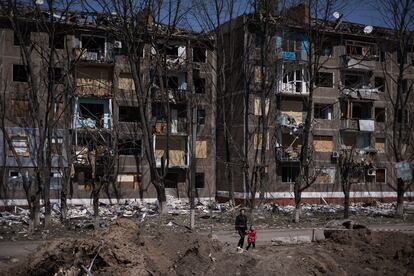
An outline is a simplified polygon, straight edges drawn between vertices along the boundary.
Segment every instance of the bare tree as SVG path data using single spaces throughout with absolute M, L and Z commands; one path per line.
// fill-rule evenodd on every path
M 401 162 L 412 162 L 414 159 L 414 143 L 413 145 L 414 134 L 413 130 L 410 126 L 412 118 L 414 93 L 414 81 L 408 77 L 413 73 L 414 49 L 414 1 L 410 0 L 378 0 L 377 3 L 384 22 L 388 27 L 392 29 L 392 33 L 389 40 L 385 41 L 389 45 L 379 45 L 382 47 L 392 45 L 394 46 L 387 48 L 394 50 L 394 54 L 390 54 L 386 56 L 386 63 L 383 64 L 383 71 L 385 78 L 386 94 L 388 101 L 391 116 L 388 118 L 391 128 L 388 138 L 390 151 L 388 153 L 389 159 L 397 164 Z M 397 199 L 396 216 L 402 216 L 404 211 L 403 206 L 405 192 L 411 187 L 412 181 L 405 181 L 401 178 L 395 177 L 395 183 L 389 183 L 393 190 L 397 191 Z

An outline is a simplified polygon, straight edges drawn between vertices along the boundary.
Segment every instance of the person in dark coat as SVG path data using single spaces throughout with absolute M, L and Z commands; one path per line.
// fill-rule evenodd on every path
M 238 244 L 238 249 L 242 249 L 244 244 L 244 241 L 247 229 L 247 217 L 245 214 L 245 210 L 241 208 L 240 213 L 236 218 L 235 223 L 235 229 L 239 235 L 240 237 Z

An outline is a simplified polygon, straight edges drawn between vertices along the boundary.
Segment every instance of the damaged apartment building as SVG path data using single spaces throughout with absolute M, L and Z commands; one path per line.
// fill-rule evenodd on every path
M 314 79 L 315 88 L 313 97 L 312 144 L 313 153 L 312 158 L 318 173 L 314 184 L 302 193 L 303 201 L 318 202 L 322 200 L 337 202 L 344 196 L 339 180 L 338 163 L 341 151 L 353 149 L 358 160 L 363 166 L 363 172 L 352 177 L 352 187 L 351 196 L 356 200 L 363 200 L 369 198 L 388 200 L 396 196 L 389 184 L 395 183 L 394 164 L 389 157 L 390 130 L 386 122 L 392 118 L 392 108 L 387 100 L 386 89 L 397 89 L 392 86 L 387 88 L 383 66 L 393 66 L 386 56 L 397 56 L 390 43 L 381 43 L 389 30 L 370 26 L 368 32 L 364 25 L 342 21 L 337 27 L 332 21 L 327 28 L 320 58 L 321 67 Z M 257 71 L 257 65 L 262 65 L 260 51 L 263 46 L 260 42 L 266 40 L 273 49 L 265 53 L 265 59 L 274 61 L 276 68 L 270 70 L 276 72 L 272 77 L 273 83 L 273 93 L 266 95 L 266 108 L 269 118 L 267 138 L 266 153 L 268 161 L 265 171 L 267 184 L 265 193 L 255 192 L 257 197 L 284 203 L 293 203 L 293 185 L 299 174 L 299 161 L 303 138 L 303 131 L 306 115 L 305 99 L 309 96 L 309 81 L 307 57 L 308 42 L 306 30 L 300 24 L 280 23 L 275 19 L 276 31 L 264 40 L 255 20 L 255 14 L 241 15 L 230 23 L 222 25 L 224 35 L 233 39 L 235 45 L 245 45 L 230 52 L 231 45 L 224 43 L 228 61 L 233 57 L 234 63 L 225 67 L 232 76 L 227 75 L 227 86 L 231 88 L 226 93 L 226 106 L 239 106 L 232 115 L 225 113 L 227 118 L 231 117 L 232 127 L 227 135 L 232 138 L 232 143 L 239 145 L 239 153 L 226 162 L 225 139 L 222 118 L 224 112 L 219 111 L 217 126 L 217 153 L 218 159 L 217 174 L 217 198 L 227 199 L 232 192 L 235 199 L 245 199 L 252 196 L 245 167 L 251 168 L 255 164 L 250 157 L 255 155 L 257 135 L 257 120 L 262 114 L 258 108 L 260 101 L 256 94 L 261 91 L 254 82 L 255 78 L 262 77 Z M 291 11 L 297 15 L 291 17 L 307 20 L 308 9 L 303 5 Z M 408 123 L 410 115 L 402 114 L 397 118 L 403 123 Z M 247 166 L 240 156 L 250 156 Z M 230 68 L 245 68 L 242 72 Z M 231 182 L 226 176 L 232 174 Z
M 31 12 L 27 16 L 21 27 L 29 45 L 40 38 L 46 44 L 53 40 L 59 55 L 59 68 L 54 69 L 60 77 L 69 75 L 70 84 L 65 81 L 65 87 L 73 87 L 65 103 L 59 106 L 59 126 L 52 143 L 57 144 L 53 162 L 51 194 L 52 198 L 59 198 L 65 169 L 69 174 L 72 185 L 70 190 L 72 203 L 89 203 L 94 182 L 111 183 L 101 190 L 101 198 L 144 199 L 156 199 L 156 192 L 150 181 L 150 172 L 144 153 L 140 124 L 140 115 L 135 88 L 124 45 L 113 37 L 107 27 L 102 25 L 98 14 L 68 16 L 53 38 L 30 22 Z M 215 75 L 214 71 L 215 57 L 211 47 L 212 39 L 201 38 L 195 33 L 178 29 L 176 33 L 164 38 L 161 33 L 155 47 L 153 43 L 144 44 L 141 61 L 141 77 L 151 90 L 150 105 L 147 116 L 151 119 L 157 168 L 161 169 L 161 163 L 168 143 L 169 165 L 165 183 L 167 196 L 188 197 L 190 161 L 191 163 L 190 142 L 195 141 L 195 186 L 197 198 L 212 198 L 215 193 Z M 36 167 L 35 157 L 36 130 L 30 122 L 27 99 L 27 76 L 21 57 L 21 49 L 14 30 L 5 15 L 0 22 L 0 59 L 3 99 L 12 110 L 2 129 L 11 137 L 11 144 L 1 138 L 2 153 L 1 158 L 9 189 L 14 192 L 8 196 L 18 201 L 25 199 L 22 187 L 22 172 L 31 177 Z M 168 93 L 169 114 L 165 114 L 166 99 L 159 96 L 160 80 L 151 76 L 155 70 L 153 59 L 161 55 L 165 56 L 167 66 L 163 69 L 162 80 Z M 39 59 L 34 59 L 39 72 L 46 70 Z M 13 146 L 17 155 L 8 154 Z M 167 122 L 171 131 L 167 134 Z

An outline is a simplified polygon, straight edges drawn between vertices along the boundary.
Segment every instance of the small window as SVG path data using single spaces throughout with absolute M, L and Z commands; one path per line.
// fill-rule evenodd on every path
M 31 32 L 27 31 L 22 31 L 20 34 L 20 39 L 18 33 L 14 32 L 14 39 L 13 44 L 16 46 L 26 46 L 30 45 L 31 39 Z
M 379 91 L 384 92 L 385 90 L 385 82 L 383 77 L 375 77 L 375 88 L 378 88 Z
M 206 62 L 206 49 L 201 47 L 194 47 L 193 50 L 193 62 L 197 62 L 204 63 Z
M 375 108 L 375 121 L 377 122 L 384 123 L 386 119 L 386 117 L 385 108 Z
M 315 104 L 314 107 L 314 118 L 317 119 L 323 119 L 332 120 L 332 116 L 333 110 L 332 104 Z
M 281 168 L 282 172 L 282 182 L 287 183 L 291 183 L 295 182 L 299 174 L 299 167 L 293 166 L 285 166 Z
M 13 81 L 16 82 L 27 82 L 28 80 L 28 74 L 27 67 L 24 65 L 13 64 Z
M 386 169 L 384 168 L 378 168 L 380 169 L 376 169 L 376 173 L 375 178 L 376 183 L 386 183 Z
M 49 82 L 59 83 L 63 83 L 63 79 L 62 68 L 54 67 L 50 67 L 48 73 L 49 71 Z
M 197 124 L 200 125 L 205 125 L 206 121 L 206 113 L 205 109 L 197 109 Z
M 121 155 L 138 156 L 142 156 L 142 142 L 141 140 L 127 139 L 120 139 L 118 142 L 118 154 Z
M 49 36 L 49 47 L 53 47 L 51 46 L 53 45 L 55 49 L 64 49 L 65 41 L 65 34 L 61 33 L 55 33 L 54 36 Z
M 386 139 L 381 137 L 376 137 L 375 140 L 375 149 L 376 149 L 378 153 L 385 153 L 386 149 L 385 144 L 386 146 Z
M 119 121 L 122 122 L 139 122 L 140 120 L 140 114 L 139 107 L 131 106 L 119 106 Z
M 319 72 L 316 77 L 315 80 L 315 85 L 318 87 L 325 87 L 332 88 L 333 86 L 333 73 Z
M 63 138 L 59 137 L 55 138 L 52 138 L 51 143 L 51 151 L 52 155 L 57 155 L 61 156 L 63 153 Z
M 195 186 L 195 188 L 200 189 L 204 188 L 205 186 L 204 173 L 196 173 Z
M 9 173 L 9 177 L 14 178 L 20 177 L 20 173 L 17 171 L 10 171 Z

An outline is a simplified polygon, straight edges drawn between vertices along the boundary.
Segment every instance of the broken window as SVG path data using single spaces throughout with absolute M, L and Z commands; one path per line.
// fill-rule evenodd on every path
M 11 146 L 14 150 L 18 156 L 22 156 L 27 157 L 29 156 L 29 150 L 28 137 L 24 136 L 14 136 L 12 137 L 11 138 Z M 9 156 L 14 156 L 13 150 L 10 150 L 9 152 Z
M 349 149 L 353 148 L 360 149 L 365 149 L 370 148 L 371 144 L 371 134 L 369 133 L 362 133 L 364 132 L 357 133 L 353 133 L 345 132 L 341 134 L 342 145 L 346 148 Z
M 197 62 L 204 63 L 206 62 L 206 56 L 207 52 L 205 48 L 199 47 L 194 47 L 193 50 L 193 62 Z
M 263 115 L 262 114 L 262 101 L 261 97 L 255 97 L 254 108 L 254 115 L 259 116 Z M 264 98 L 265 105 L 264 110 L 265 108 L 265 114 L 267 115 L 269 111 L 270 101 L 270 99 L 266 98 L 265 100 Z
M 203 140 L 198 140 L 200 141 L 196 141 L 196 158 L 200 159 L 207 158 L 207 141 Z
M 122 139 L 118 140 L 118 154 L 120 155 L 124 155 L 141 156 L 142 154 L 142 142 L 141 140 L 131 139 Z
M 61 156 L 63 153 L 63 138 L 61 137 L 55 137 L 57 138 L 52 138 L 51 143 L 51 154 L 53 155 L 57 155 Z
M 167 79 L 167 88 L 177 90 L 179 87 L 179 81 L 177 76 L 168 76 Z
M 27 66 L 23 65 L 13 64 L 13 81 L 16 82 L 27 82 L 28 80 L 28 73 Z
M 378 168 L 377 170 L 376 168 L 375 182 L 378 183 L 386 183 L 386 169 L 384 168 Z
M 317 119 L 323 119 L 332 120 L 332 116 L 333 110 L 332 104 L 316 104 L 318 103 L 314 104 L 314 118 Z
M 379 91 L 384 92 L 385 90 L 385 82 L 383 77 L 375 77 L 375 88 L 378 88 Z
M 49 75 L 49 82 L 58 83 L 63 83 L 63 79 L 62 68 L 54 67 L 50 67 L 48 71 Z
M 53 45 L 55 49 L 64 49 L 65 41 L 65 34 L 61 33 L 56 33 L 55 31 L 54 36 L 49 35 L 49 47 L 51 47 L 53 43 Z
M 385 108 L 381 108 L 377 107 L 376 109 L 375 107 L 375 121 L 378 122 L 384 123 L 386 119 L 386 115 Z
M 16 46 L 29 46 L 31 42 L 31 33 L 30 31 L 26 31 L 22 30 L 20 33 L 14 32 L 14 38 L 13 45 Z M 20 34 L 20 38 L 19 36 Z
M 206 83 L 205 78 L 203 78 L 200 76 L 200 72 L 198 70 L 194 70 L 193 73 L 193 80 L 195 93 L 202 94 L 203 94 L 207 91 L 205 89 Z
M 205 182 L 204 177 L 205 179 L 205 174 L 203 173 L 196 173 L 195 186 L 195 188 L 200 189 L 204 188 L 205 186 Z
M 376 137 L 375 140 L 375 149 L 376 149 L 378 153 L 385 153 L 385 145 L 386 139 L 382 137 Z
M 140 122 L 140 114 L 139 107 L 133 106 L 119 106 L 119 121 L 122 122 Z
M 332 88 L 333 86 L 333 73 L 322 72 L 318 72 L 316 77 L 315 80 L 315 85 L 318 87 L 325 87 Z
M 332 152 L 333 150 L 333 137 L 331 136 L 314 136 L 313 139 L 313 145 L 316 152 Z
M 14 116 L 17 118 L 24 118 L 28 115 L 29 109 L 29 101 L 27 100 L 13 100 L 13 106 Z
M 355 119 L 372 119 L 372 106 L 373 105 L 362 102 L 353 102 L 352 105 L 352 118 Z
M 81 103 L 79 104 L 80 112 L 80 117 L 83 119 L 90 119 L 94 121 L 95 121 L 95 126 L 100 127 L 102 127 L 103 120 L 104 114 L 104 105 L 102 104 L 85 103 Z
M 171 58 L 178 57 L 179 53 L 179 47 L 174 45 L 166 45 L 165 48 L 165 53 L 167 56 Z
M 377 54 L 378 50 L 375 44 L 367 43 L 356 41 L 346 41 L 346 50 L 348 55 L 366 59 L 373 59 L 378 60 L 378 57 L 379 58 Z
M 197 109 L 197 124 L 200 125 L 205 125 L 206 121 L 206 113 L 205 109 Z
M 284 37 L 282 41 L 282 47 L 283 51 L 290 52 L 300 51 L 302 47 L 303 41 L 302 43 L 302 39 L 298 38 L 292 37 L 289 35 L 288 35 Z
M 286 92 L 296 92 L 298 93 L 305 92 L 306 88 L 304 81 L 303 69 L 286 68 L 284 69 L 283 80 L 283 84 L 285 84 L 285 86 L 284 90 L 289 90 Z
M 295 166 L 282 166 L 281 171 L 282 169 L 282 182 L 287 183 L 291 183 L 295 182 L 299 174 L 299 167 Z
M 333 46 L 331 42 L 325 42 L 323 43 L 322 44 L 321 51 L 320 55 L 322 56 L 331 57 L 333 54 Z
M 363 74 L 353 73 L 354 74 L 348 73 L 346 73 L 344 78 L 344 82 L 343 84 L 348 88 L 360 88 L 360 87 L 369 85 L 369 77 Z

